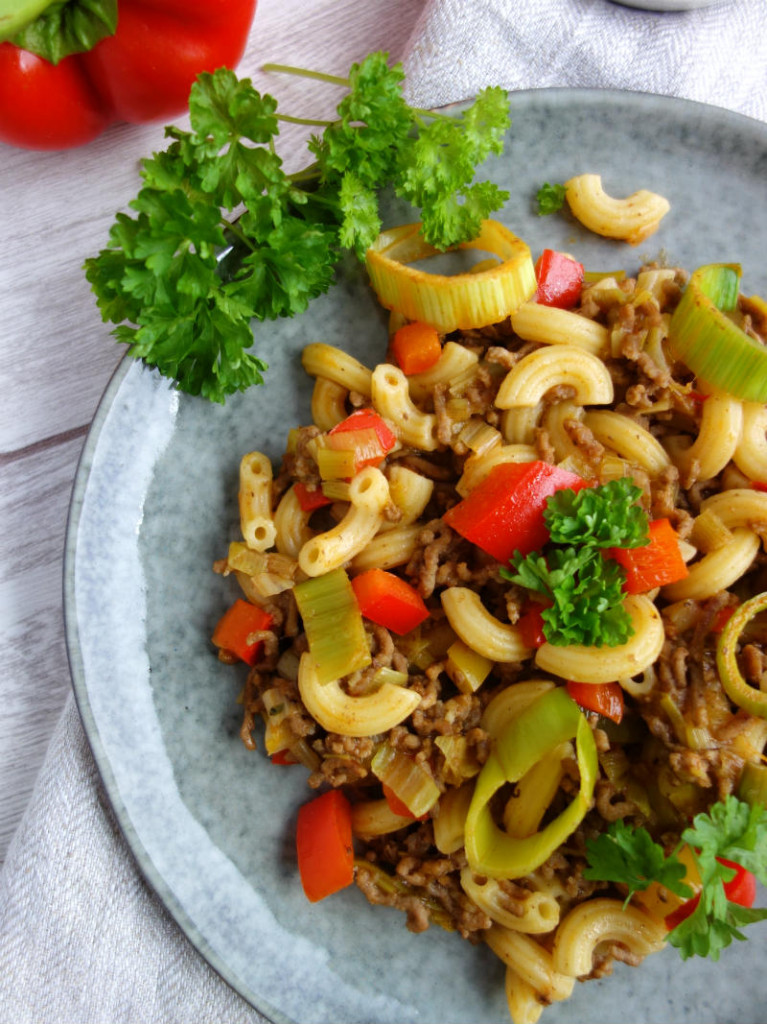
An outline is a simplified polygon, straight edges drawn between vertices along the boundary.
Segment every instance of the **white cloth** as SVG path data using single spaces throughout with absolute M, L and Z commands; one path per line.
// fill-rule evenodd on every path
M 29 809 L 11 845 L 0 883 L 0 1024 L 32 1022 L 129 1024 L 201 1021 L 232 1022 L 264 1021 L 205 964 L 142 881 L 110 813 L 74 704 L 70 701 L 53 740 Z M 607 0 L 430 0 L 424 7 L 405 56 L 410 101 L 427 107 L 465 98 L 484 85 L 500 84 L 510 88 L 557 86 L 622 88 L 688 97 L 767 119 L 767 17 L 763 0 L 726 0 L 705 9 L 675 14 L 657 14 L 617 6 Z
M 611 88 L 670 95 L 706 102 L 767 120 L 767 4 L 762 0 L 721 0 L 708 8 L 661 14 L 620 6 L 607 0 L 432 0 L 426 7 L 414 31 L 406 61 L 411 101 L 423 106 L 464 100 L 485 85 L 501 85 L 511 90 L 557 86 Z

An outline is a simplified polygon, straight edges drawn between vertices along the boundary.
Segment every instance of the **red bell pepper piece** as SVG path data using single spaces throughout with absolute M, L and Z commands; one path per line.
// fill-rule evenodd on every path
M 408 633 L 426 619 L 430 613 L 422 598 L 414 588 L 404 580 L 390 572 L 375 568 L 366 571 L 352 578 L 351 582 L 362 616 L 400 635 Z
M 536 649 L 542 646 L 546 641 L 544 630 L 544 622 L 542 614 L 546 606 L 531 601 L 529 607 L 525 609 L 516 624 L 524 644 L 531 649 Z
M 615 548 L 607 549 L 606 554 L 614 559 L 624 568 L 626 575 L 625 591 L 630 594 L 644 593 L 656 587 L 676 582 L 687 577 L 689 572 L 680 552 L 677 535 L 667 517 L 649 522 L 649 543 L 643 547 L 633 548 Z
M 751 488 L 758 491 L 763 492 L 767 492 L 767 484 L 755 481 L 751 483 Z
M 364 430 L 374 430 L 382 449 L 386 455 L 394 448 L 397 442 L 396 435 L 381 416 L 372 409 L 360 409 L 353 412 L 329 431 L 330 436 L 346 432 L 354 432 Z
M 355 473 L 367 466 L 377 466 L 396 445 L 397 437 L 382 417 L 372 409 L 361 409 L 355 411 L 329 431 L 327 437 L 328 446 L 337 449 L 359 451 L 359 456 L 354 458 Z
M 292 755 L 290 751 L 286 749 L 287 750 L 281 750 L 271 755 L 271 762 L 276 765 L 284 766 L 297 764 L 299 763 Z
M 429 817 L 428 812 L 417 819 L 403 801 L 399 799 L 391 788 L 384 783 L 382 787 L 384 796 L 392 813 L 403 817 L 407 817 L 413 820 L 425 821 Z
M 729 620 L 737 609 L 737 605 L 731 605 L 721 608 L 717 613 L 712 626 L 711 627 L 711 632 L 716 633 L 721 633 Z
M 353 853 L 351 804 L 339 789 L 333 789 L 301 806 L 298 813 L 296 840 L 299 872 L 305 894 L 311 902 L 315 902 L 353 883 Z
M 218 622 L 212 636 L 212 641 L 215 646 L 234 655 L 251 666 L 255 665 L 261 655 L 263 647 L 263 641 L 248 642 L 249 635 L 266 630 L 271 627 L 273 620 L 272 616 L 261 608 L 239 598 L 224 614 Z
M 524 555 L 543 547 L 549 536 L 543 517 L 547 499 L 557 491 L 567 488 L 577 491 L 591 485 L 586 481 L 573 473 L 541 461 L 523 463 L 509 463 L 496 466 L 490 473 L 469 495 L 446 512 L 442 518 L 450 527 L 501 562 L 507 563 L 517 549 Z
M 332 503 L 330 498 L 325 495 L 320 487 L 313 489 L 308 488 L 302 481 L 298 481 L 294 486 L 294 491 L 297 499 L 302 510 L 306 512 L 310 512 Z
M 621 722 L 624 712 L 624 701 L 623 690 L 617 682 L 598 684 L 571 681 L 567 681 L 566 688 L 569 695 L 584 710 L 593 711 L 617 723 Z
M 580 298 L 584 276 L 584 266 L 565 254 L 551 249 L 545 249 L 535 264 L 535 272 L 538 286 L 536 301 L 540 304 L 570 310 Z
M 88 143 L 113 123 L 124 121 L 135 123 L 171 118 L 187 110 L 190 88 L 200 72 L 235 66 L 243 54 L 256 6 L 256 0 L 120 0 L 116 32 L 98 40 L 85 52 L 70 52 L 56 63 L 55 52 L 39 56 L 9 42 L 0 43 L 0 141 L 29 149 L 63 149 Z M 85 3 L 78 10 L 79 16 L 95 18 Z
M 391 354 L 406 376 L 426 371 L 436 364 L 442 354 L 442 349 L 439 334 L 434 327 L 420 322 L 414 322 L 404 325 L 395 332 L 391 345 Z
M 725 882 L 723 887 L 726 897 L 729 901 L 748 908 L 752 907 L 756 897 L 756 879 L 752 872 L 738 864 L 723 858 L 715 858 L 722 864 L 735 870 L 735 874 L 729 882 Z M 665 924 L 668 929 L 672 930 L 693 913 L 698 905 L 700 898 L 700 893 L 680 905 L 675 911 L 665 917 Z

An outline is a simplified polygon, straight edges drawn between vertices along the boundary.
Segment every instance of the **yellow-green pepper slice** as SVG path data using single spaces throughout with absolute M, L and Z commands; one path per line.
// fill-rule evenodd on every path
M 585 717 L 562 686 L 546 692 L 513 720 L 499 737 L 477 780 L 465 825 L 465 846 L 469 865 L 475 873 L 491 877 L 512 879 L 526 876 L 544 863 L 578 826 L 591 806 L 598 767 L 596 748 L 592 731 Z M 497 826 L 490 811 L 490 800 L 505 782 L 516 783 L 544 756 L 560 744 L 575 739 L 580 779 L 579 792 L 564 811 L 540 831 L 524 838 L 511 837 Z

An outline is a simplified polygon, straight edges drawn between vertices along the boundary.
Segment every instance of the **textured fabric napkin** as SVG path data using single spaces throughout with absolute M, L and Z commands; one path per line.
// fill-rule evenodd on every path
M 264 1021 L 207 966 L 143 882 L 113 820 L 74 705 L 70 700 L 53 740 L 30 807 L 11 845 L 0 883 L 0 1024 L 33 1022 L 137 1024 L 141 1022 L 255 1022 Z M 516 88 L 556 86 L 617 88 L 674 95 L 712 103 L 767 120 L 767 17 L 763 0 L 725 0 L 708 8 L 673 14 L 650 13 L 595 0 L 430 0 L 424 8 L 405 54 L 409 99 L 425 107 L 460 100 L 491 83 Z

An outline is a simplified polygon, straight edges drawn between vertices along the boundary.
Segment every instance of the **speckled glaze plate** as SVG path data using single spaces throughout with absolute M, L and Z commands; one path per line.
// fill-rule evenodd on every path
M 210 570 L 237 532 L 237 467 L 242 454 L 257 447 L 278 460 L 290 426 L 309 421 L 310 386 L 299 365 L 302 346 L 320 340 L 346 347 L 364 361 L 379 361 L 385 349 L 385 320 L 356 265 L 341 267 L 339 285 L 296 320 L 255 325 L 255 345 L 270 363 L 266 385 L 218 406 L 175 393 L 161 377 L 130 360 L 123 363 L 107 390 L 88 437 L 74 489 L 66 551 L 66 623 L 74 686 L 85 727 L 117 817 L 146 877 L 199 951 L 235 989 L 274 1022 L 477 1024 L 508 1021 L 501 964 L 490 951 L 435 928 L 412 936 L 398 911 L 370 906 L 355 886 L 315 906 L 305 901 L 297 874 L 292 838 L 297 807 L 308 793 L 302 768 L 278 768 L 240 743 L 237 698 L 243 674 L 218 662 L 208 639 L 234 589 Z M 512 197 L 499 217 L 538 251 L 546 245 L 567 249 L 593 269 L 631 268 L 663 251 L 669 260 L 687 267 L 718 260 L 742 262 L 745 291 L 767 293 L 767 201 L 767 126 L 717 109 L 643 94 L 548 90 L 512 94 L 513 125 L 504 155 L 486 166 L 487 177 L 509 188 Z M 578 986 L 572 999 L 544 1011 L 547 1024 L 559 1022 L 755 1022 L 764 1019 L 763 952 L 767 929 L 758 924 L 750 942 L 726 950 L 719 964 L 680 961 L 674 949 L 650 958 L 637 971 L 619 965 L 611 978 Z M 543 181 L 557 182 L 583 171 L 600 172 L 607 192 L 623 196 L 641 187 L 661 191 L 672 205 L 659 233 L 637 249 L 591 237 L 566 216 L 537 217 L 533 196 Z M 392 208 L 388 223 L 400 223 L 404 214 Z

